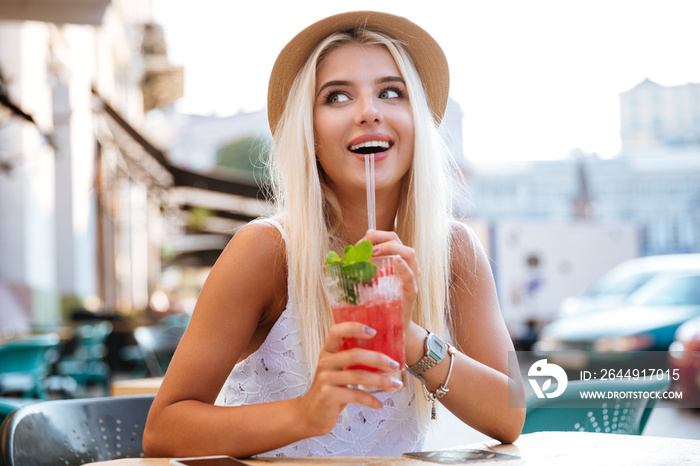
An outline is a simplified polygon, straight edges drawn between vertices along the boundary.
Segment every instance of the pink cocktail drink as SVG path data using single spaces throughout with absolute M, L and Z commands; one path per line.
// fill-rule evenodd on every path
M 403 316 L 403 307 L 401 299 L 388 300 L 380 298 L 379 299 L 358 305 L 353 305 L 342 303 L 332 306 L 334 318 L 337 323 L 350 321 L 362 323 L 377 331 L 376 335 L 369 340 L 350 338 L 344 340 L 342 350 L 358 347 L 381 352 L 399 363 L 401 367 L 405 367 Z M 350 369 L 363 369 L 378 372 L 378 369 L 362 366 L 351 366 Z
M 335 322 L 339 323 L 349 321 L 362 323 L 377 331 L 375 335 L 368 339 L 349 338 L 344 340 L 342 349 L 346 350 L 358 347 L 383 353 L 397 362 L 401 368 L 405 368 L 402 283 L 392 264 L 392 256 L 371 257 L 371 261 L 376 267 L 376 273 L 371 280 L 364 276 L 359 280 L 357 271 L 345 270 L 340 266 L 326 266 L 325 270 L 330 300 Z M 398 379 L 405 383 L 405 369 L 387 375 Z M 347 369 L 362 369 L 374 372 L 380 372 L 375 368 L 359 365 Z M 357 387 L 369 391 L 376 391 L 371 387 Z

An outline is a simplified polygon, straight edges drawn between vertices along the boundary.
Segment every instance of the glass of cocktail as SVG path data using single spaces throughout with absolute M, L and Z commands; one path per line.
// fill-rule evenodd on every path
M 360 322 L 376 330 L 376 335 L 369 339 L 348 338 L 344 340 L 342 350 L 358 347 L 381 352 L 399 363 L 401 370 L 387 374 L 405 384 L 405 368 L 402 283 L 392 263 L 392 256 L 377 256 L 359 266 L 349 266 L 340 262 L 327 263 L 324 267 L 328 292 L 334 317 L 336 323 L 351 321 Z M 379 373 L 378 369 L 365 366 L 352 366 L 347 369 L 362 369 Z M 373 387 L 356 386 L 369 392 L 380 391 Z

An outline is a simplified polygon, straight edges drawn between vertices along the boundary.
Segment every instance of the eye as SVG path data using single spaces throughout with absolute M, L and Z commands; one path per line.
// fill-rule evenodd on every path
M 335 91 L 328 94 L 326 98 L 326 102 L 329 103 L 341 103 L 345 102 L 349 100 L 348 96 L 340 92 Z
M 379 97 L 379 98 L 384 99 L 391 99 L 403 97 L 403 93 L 401 90 L 394 88 L 388 88 L 380 92 Z

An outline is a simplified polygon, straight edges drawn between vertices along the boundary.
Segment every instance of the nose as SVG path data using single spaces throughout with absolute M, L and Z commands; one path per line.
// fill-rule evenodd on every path
M 380 123 L 382 121 L 382 117 L 377 105 L 376 99 L 372 96 L 367 96 L 360 99 L 359 104 L 359 108 L 356 119 L 357 123 L 361 125 L 374 124 Z

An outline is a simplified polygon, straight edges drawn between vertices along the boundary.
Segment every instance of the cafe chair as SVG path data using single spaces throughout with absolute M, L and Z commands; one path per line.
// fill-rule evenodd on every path
M 164 375 L 184 332 L 184 328 L 168 328 L 163 326 L 156 325 L 152 326 L 145 326 L 136 328 L 133 334 L 148 371 L 148 374 L 152 377 L 159 377 Z
M 7 417 L 0 431 L 0 464 L 7 466 L 35 466 L 52 464 L 70 466 L 115 459 L 144 457 L 142 445 L 143 430 L 154 395 L 136 395 L 138 396 L 106 397 L 43 401 L 22 406 Z
M 102 321 L 101 322 L 81 324 L 75 327 L 73 336 L 65 346 L 63 353 L 53 369 L 53 382 L 60 387 L 72 387 L 62 390 L 65 397 L 95 396 L 90 390 L 94 385 L 99 391 L 98 395 L 104 396 L 109 394 L 111 370 L 105 359 L 107 352 L 106 341 L 114 329 L 110 321 Z M 67 383 L 61 379 L 69 379 L 74 383 Z
M 20 407 L 26 404 L 39 401 L 38 400 L 29 398 L 8 398 L 2 397 L 0 400 L 0 427 L 5 419 L 14 411 Z
M 533 394 L 527 398 L 527 412 L 522 434 L 544 431 L 573 431 L 636 435 L 641 435 L 656 402 L 655 398 L 647 398 L 591 399 L 582 397 L 581 392 L 664 392 L 670 385 L 669 380 L 605 380 L 569 381 L 566 390 L 556 398 L 538 398 Z
M 0 426 L 8 415 L 20 406 L 14 401 L 9 399 L 0 398 Z
M 60 341 L 59 335 L 53 333 L 45 333 L 9 339 L 0 343 L 0 396 L 17 396 L 21 397 L 47 399 L 48 393 L 44 385 L 44 381 L 49 371 L 52 361 L 56 356 Z

